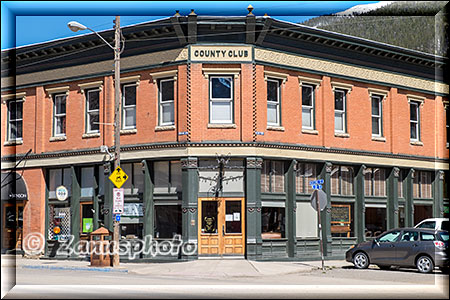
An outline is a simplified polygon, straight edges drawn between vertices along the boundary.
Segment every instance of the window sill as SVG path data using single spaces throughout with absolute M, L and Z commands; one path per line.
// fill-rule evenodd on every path
M 155 131 L 166 131 L 175 130 L 175 125 L 164 125 L 166 126 L 162 125 L 164 126 L 157 126 L 155 127 Z
M 137 133 L 137 129 L 122 129 L 121 131 L 120 129 L 120 133 L 121 135 L 125 135 L 136 134 Z
M 335 137 L 345 138 L 349 138 L 351 136 L 347 133 L 335 133 Z
M 23 144 L 23 140 L 11 140 L 9 141 L 5 141 L 4 146 L 12 146 L 19 145 Z
M 316 130 L 308 129 L 302 129 L 302 134 L 308 134 L 317 135 L 320 133 Z
M 417 141 L 410 141 L 410 144 L 414 146 L 423 146 L 424 145 L 423 142 Z
M 82 135 L 83 140 L 84 139 L 87 138 L 93 138 L 100 137 L 100 133 L 86 133 Z
M 236 124 L 208 124 L 207 127 L 209 129 L 233 129 L 237 128 Z
M 285 128 L 281 126 L 267 126 L 266 130 L 279 131 L 283 131 L 284 133 L 285 129 Z
M 386 142 L 386 138 L 384 137 L 372 137 L 372 141 L 382 142 Z
M 66 136 L 54 136 L 56 137 L 51 137 L 49 141 L 52 142 L 60 141 L 64 141 L 68 139 L 67 138 Z

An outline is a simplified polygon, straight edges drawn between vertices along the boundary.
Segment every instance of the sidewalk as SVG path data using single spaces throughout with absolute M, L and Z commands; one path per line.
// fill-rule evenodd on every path
M 230 277 L 255 277 L 281 275 L 310 272 L 321 268 L 321 261 L 283 262 L 251 261 L 243 259 L 203 259 L 185 262 L 147 263 L 120 263 L 119 267 L 107 267 L 103 268 L 99 267 L 90 267 L 90 262 L 85 261 L 25 259 L 20 256 L 6 255 L 2 255 L 2 268 L 9 267 L 36 269 L 45 269 L 79 271 L 106 272 L 120 272 L 139 275 L 152 275 L 177 277 L 207 277 L 211 278 Z M 350 266 L 352 265 L 344 260 L 333 260 L 329 261 L 325 261 L 325 268 L 339 268 L 343 266 Z

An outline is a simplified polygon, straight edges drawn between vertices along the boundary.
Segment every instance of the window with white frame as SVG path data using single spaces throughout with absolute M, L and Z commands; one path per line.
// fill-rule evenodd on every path
M 17 100 L 11 100 L 7 102 L 8 104 L 8 140 L 12 141 L 17 140 L 22 140 L 23 134 L 23 100 L 15 99 Z
M 314 94 L 315 87 L 312 85 L 307 85 L 303 84 L 302 87 L 302 128 L 305 129 L 314 129 L 315 123 L 314 116 L 315 96 L 315 92 Z
M 335 105 L 335 132 L 341 133 L 345 133 L 346 131 L 346 90 L 339 89 L 335 89 L 334 93 L 335 99 L 334 103 Z
M 56 94 L 53 96 L 54 100 L 54 106 L 53 131 L 53 135 L 56 136 L 65 136 L 66 134 L 66 103 L 67 95 L 65 94 Z
M 122 129 L 135 129 L 136 127 L 136 84 L 127 84 L 122 86 L 122 99 L 123 97 L 122 106 Z
M 371 98 L 372 110 L 371 114 L 372 126 L 372 136 L 376 137 L 380 137 L 383 135 L 382 130 L 382 97 L 378 95 L 372 95 Z
M 86 133 L 94 133 L 99 132 L 99 97 L 100 91 L 99 89 L 95 89 L 93 90 L 88 90 L 86 93 Z
M 419 109 L 420 103 L 418 102 L 411 101 L 410 104 L 410 137 L 411 141 L 419 141 L 420 139 L 420 113 Z
M 221 124 L 229 124 L 233 123 L 233 76 L 209 76 L 210 96 L 210 123 Z
M 159 125 L 163 126 L 166 125 L 173 125 L 174 123 L 174 82 L 176 82 L 172 79 L 162 79 L 159 83 Z
M 267 125 L 276 126 L 281 126 L 280 115 L 281 94 L 280 91 L 280 81 L 273 79 L 267 79 Z

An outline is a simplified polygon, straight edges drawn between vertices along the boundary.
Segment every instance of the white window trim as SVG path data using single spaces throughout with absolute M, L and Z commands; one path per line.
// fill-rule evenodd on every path
M 153 83 L 157 84 L 157 80 L 162 79 L 169 79 L 169 78 L 175 81 L 177 80 L 177 78 L 178 70 L 169 70 L 171 71 L 166 71 L 150 73 L 148 74 L 152 77 Z
M 307 77 L 299 76 L 298 77 L 299 81 L 299 85 L 301 88 L 303 84 L 310 85 L 314 86 L 316 90 L 317 89 L 320 87 L 320 86 L 322 82 L 322 79 L 316 79 Z
M 86 97 L 86 103 L 85 101 L 86 106 L 86 110 L 85 108 L 86 114 L 85 112 L 86 124 L 86 133 L 88 134 L 95 133 L 99 133 L 100 131 L 100 125 L 98 130 L 91 130 L 90 127 L 90 113 L 94 112 L 98 112 L 99 118 L 100 116 L 100 95 L 101 89 L 97 89 L 99 88 L 95 89 L 89 90 L 85 93 Z M 99 104 L 99 108 L 95 110 L 89 110 L 89 93 L 93 93 L 91 92 L 98 92 L 99 94 L 99 100 L 98 98 Z
M 409 102 L 409 106 L 414 105 L 415 105 L 416 109 L 417 120 L 411 120 L 411 114 L 410 117 L 410 127 L 412 122 L 416 124 L 416 137 L 418 138 L 411 138 L 411 132 L 410 135 L 410 141 L 413 142 L 419 142 L 420 140 L 420 107 L 421 103 L 414 101 L 407 101 Z M 411 107 L 408 108 L 411 109 Z
M 66 131 L 67 129 L 67 94 L 69 93 L 65 92 L 67 93 L 54 93 L 52 94 L 53 102 L 53 137 L 64 137 L 66 136 L 66 132 L 62 133 L 56 133 L 57 124 L 56 120 L 57 118 L 61 118 L 63 115 L 66 120 Z M 57 114 L 56 109 L 57 108 L 56 103 L 56 97 L 62 97 L 60 96 L 64 97 L 65 103 L 66 112 L 63 114 Z
M 342 125 L 343 129 L 341 130 L 337 130 L 335 127 L 334 132 L 337 133 L 347 133 L 347 126 L 346 121 L 347 113 L 346 108 L 347 96 L 348 90 L 343 90 L 339 89 L 337 90 L 333 89 L 333 95 L 334 97 L 336 92 L 341 92 L 344 94 L 343 109 L 344 110 L 336 110 L 338 109 L 334 108 L 334 118 L 336 118 L 336 112 L 338 112 L 344 118 L 342 119 L 343 123 Z M 335 102 L 335 98 L 334 101 Z M 334 104 L 335 107 L 335 103 Z
M 19 142 L 19 143 L 23 141 L 23 104 L 25 101 L 25 93 L 23 93 L 23 97 L 14 98 L 10 98 L 8 99 L 10 100 L 6 101 L 7 107 L 7 118 L 8 122 L 7 127 L 7 141 L 10 142 Z M 20 119 L 14 119 L 15 123 L 19 120 L 22 122 L 22 137 L 20 138 L 14 138 L 16 139 L 11 138 L 11 125 L 10 127 L 11 119 L 10 115 L 11 111 L 10 108 L 10 104 L 14 102 L 14 103 L 21 102 L 22 102 L 22 118 Z
M 300 85 L 301 89 L 303 89 L 303 87 L 310 88 L 312 89 L 312 99 L 311 104 L 313 105 L 309 106 L 303 105 L 303 93 L 301 93 L 302 97 L 302 104 L 301 102 L 302 108 L 302 129 L 307 130 L 314 130 L 315 128 L 315 91 L 317 87 L 318 86 L 313 85 L 308 83 L 309 84 Z M 308 109 L 309 111 L 311 126 L 303 126 L 303 109 Z
M 233 124 L 234 114 L 234 77 L 231 75 L 216 75 L 208 74 L 209 94 L 209 124 Z M 217 98 L 213 99 L 212 96 L 212 88 L 211 79 L 214 78 L 231 78 L 231 87 L 230 98 Z M 212 110 L 213 105 L 211 105 L 215 102 L 229 102 L 230 104 L 230 120 L 213 120 L 212 117 Z
M 209 79 L 210 76 L 234 76 L 234 79 L 238 79 L 239 73 L 240 75 L 241 69 L 239 68 L 202 68 L 202 71 L 205 79 Z
M 377 94 L 372 94 L 370 95 L 371 103 L 371 118 L 378 118 L 379 122 L 378 123 L 378 134 L 373 134 L 373 131 L 372 133 L 372 137 L 378 137 L 376 138 L 383 137 L 383 135 L 382 127 L 383 127 L 382 121 L 383 105 L 382 106 L 383 97 Z M 372 110 L 372 105 L 374 98 L 377 98 L 379 102 L 378 101 L 378 105 L 379 115 L 373 115 Z
M 337 89 L 345 90 L 348 92 L 345 94 L 350 94 L 353 88 L 353 85 L 344 83 L 337 82 L 333 82 L 332 80 L 331 84 L 333 92 Z
M 264 77 L 265 81 L 268 81 L 270 79 L 276 79 L 282 81 L 283 85 L 285 83 L 288 77 L 288 74 L 271 71 L 266 71 L 265 69 L 264 73 Z
M 278 87 L 277 90 L 277 100 L 276 102 L 270 101 L 271 103 L 276 104 L 276 112 L 277 122 L 273 123 L 268 120 L 267 121 L 267 126 L 273 126 L 277 127 L 281 126 L 280 105 L 281 107 L 281 88 L 280 79 L 276 78 L 267 78 L 266 81 L 269 82 L 276 82 Z M 266 99 L 267 105 L 268 108 L 269 103 L 268 99 Z
M 175 124 L 175 98 L 176 84 L 176 80 L 172 78 L 164 78 L 166 79 L 161 79 L 159 82 L 159 91 L 158 96 L 159 108 L 159 119 L 158 117 L 159 122 L 158 122 L 160 127 L 163 126 L 171 126 Z M 174 93 L 172 96 L 173 99 L 164 101 L 164 104 L 171 103 L 172 103 L 172 112 L 174 121 L 172 122 L 163 122 L 163 114 L 162 87 L 162 83 L 165 82 L 169 82 L 172 81 L 173 83 L 174 89 Z
M 138 82 L 132 80 L 130 81 L 126 81 L 126 83 L 122 85 L 122 80 L 121 78 L 122 92 L 122 106 L 122 113 L 121 115 L 123 120 L 120 122 L 122 123 L 121 130 L 133 130 L 137 128 L 137 94 Z M 135 104 L 126 106 L 125 103 L 125 88 L 130 86 L 134 86 L 136 88 L 135 99 Z M 134 107 L 136 116 L 135 125 L 133 126 L 126 126 L 125 123 L 126 117 L 125 117 L 127 108 L 131 108 Z M 132 83 L 127 83 L 130 82 Z

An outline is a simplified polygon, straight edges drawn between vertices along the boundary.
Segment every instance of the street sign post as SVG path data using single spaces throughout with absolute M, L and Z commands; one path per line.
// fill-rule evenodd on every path
M 320 245 L 322 265 L 322 270 L 324 270 L 325 269 L 324 264 L 323 243 L 322 232 L 321 220 L 321 216 L 320 212 L 327 206 L 327 197 L 326 193 L 322 191 L 322 185 L 324 182 L 323 178 L 322 180 L 310 181 L 310 184 L 314 190 L 311 196 L 311 204 L 313 208 L 317 211 L 318 215 L 318 221 L 319 233 Z

